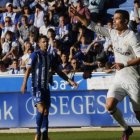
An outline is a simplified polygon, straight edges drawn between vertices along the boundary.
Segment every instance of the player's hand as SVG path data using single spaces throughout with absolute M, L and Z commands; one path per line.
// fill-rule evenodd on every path
M 79 85 L 75 82 L 69 79 L 68 81 L 70 85 L 74 87 L 75 88 L 79 87 L 77 86 Z
M 119 70 L 123 68 L 124 68 L 124 64 L 120 63 L 115 63 L 111 68 L 111 69 L 115 69 Z
M 24 83 L 21 87 L 21 93 L 24 94 L 26 90 L 26 85 Z

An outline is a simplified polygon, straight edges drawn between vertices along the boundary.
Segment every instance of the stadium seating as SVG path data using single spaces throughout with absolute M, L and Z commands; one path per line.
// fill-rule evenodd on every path
M 118 7 L 133 7 L 133 0 L 125 0 L 127 1 L 119 5 L 121 6 Z
M 113 15 L 117 9 L 120 9 L 127 10 L 129 13 L 132 9 L 132 7 L 121 7 L 119 8 L 112 8 L 107 10 L 107 14 Z
M 133 0 L 114 0 L 112 7 L 109 7 L 109 9 L 107 9 L 107 15 L 109 16 L 113 15 L 116 10 L 119 9 L 123 9 L 128 11 L 129 13 L 133 8 Z

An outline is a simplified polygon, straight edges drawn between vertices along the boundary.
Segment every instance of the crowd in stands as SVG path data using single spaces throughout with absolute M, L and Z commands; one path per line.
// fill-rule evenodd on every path
M 56 56 L 57 58 L 58 68 L 62 70 L 64 73 L 68 74 L 71 72 L 84 72 L 83 77 L 88 79 L 89 75 L 88 71 L 89 72 L 112 72 L 111 66 L 114 64 L 114 57 L 112 45 L 110 39 L 99 35 L 89 30 L 82 25 L 78 20 L 70 11 L 70 6 L 73 6 L 77 9 L 78 13 L 95 22 L 100 26 L 104 23 L 103 19 L 104 13 L 103 11 L 105 3 L 109 0 L 10 0 L 5 0 L 0 6 L 0 32 L 1 36 L 0 43 L 0 74 L 24 74 L 25 72 L 27 63 L 28 63 L 30 54 L 38 49 L 38 36 L 45 35 L 48 39 L 48 53 Z M 138 6 L 134 6 L 133 20 L 131 20 L 130 25 L 135 32 L 137 32 L 137 25 L 139 25 L 139 17 L 140 13 L 139 2 Z M 113 28 L 113 23 L 112 19 L 108 19 L 108 21 L 105 26 L 110 30 Z M 133 2 L 136 3 L 136 0 Z

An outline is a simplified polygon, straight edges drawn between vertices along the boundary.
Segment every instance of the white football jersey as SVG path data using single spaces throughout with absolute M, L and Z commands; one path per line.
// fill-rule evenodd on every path
M 128 29 L 123 34 L 119 35 L 117 31 L 118 30 L 112 29 L 110 30 L 104 27 L 96 26 L 94 22 L 90 22 L 92 23 L 87 27 L 97 33 L 102 34 L 104 36 L 111 38 L 112 43 L 114 51 L 115 58 L 115 62 L 117 63 L 121 63 L 126 64 L 127 62 L 128 61 L 133 59 L 137 57 L 140 57 L 140 41 L 137 37 L 134 32 Z M 130 67 L 126 67 L 118 71 L 116 71 L 115 80 L 122 82 L 130 83 L 135 82 L 133 83 L 138 82 L 139 78 L 140 78 L 138 68 L 138 66 L 128 66 Z

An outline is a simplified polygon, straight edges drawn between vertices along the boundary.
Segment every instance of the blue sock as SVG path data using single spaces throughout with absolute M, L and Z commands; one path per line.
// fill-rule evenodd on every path
M 48 140 L 48 115 L 44 115 L 43 117 L 42 128 L 42 140 Z
M 37 135 L 41 135 L 41 128 L 43 120 L 43 113 L 41 113 L 37 111 L 36 119 L 37 129 L 36 127 Z

